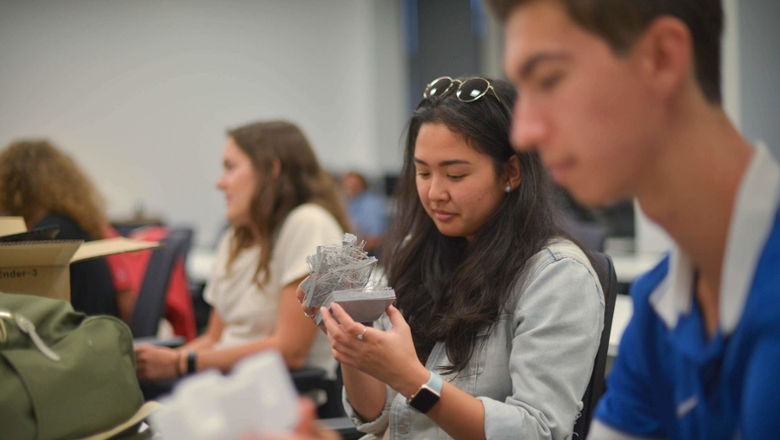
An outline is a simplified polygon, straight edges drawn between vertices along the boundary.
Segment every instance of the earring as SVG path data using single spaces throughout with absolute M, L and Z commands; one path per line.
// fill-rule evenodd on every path
M 512 188 L 510 184 L 507 184 L 505 188 L 505 190 L 508 194 L 509 193 L 512 191 Z

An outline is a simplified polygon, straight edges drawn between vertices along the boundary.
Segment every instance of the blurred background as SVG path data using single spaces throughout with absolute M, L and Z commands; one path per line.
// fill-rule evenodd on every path
M 401 166 L 401 146 L 405 122 L 419 100 L 425 84 L 438 76 L 480 75 L 501 78 L 501 32 L 478 0 L 231 0 L 218 2 L 194 0 L 140 1 L 69 0 L 54 2 L 0 0 L 0 146 L 20 137 L 47 137 L 73 155 L 93 179 L 107 199 L 110 218 L 118 224 L 144 221 L 187 225 L 194 228 L 196 245 L 210 246 L 224 223 L 223 199 L 213 185 L 219 174 L 226 129 L 259 119 L 282 118 L 297 122 L 304 129 L 325 167 L 337 176 L 351 170 L 364 174 L 372 192 L 387 195 Z M 780 3 L 775 0 L 723 0 L 727 16 L 723 65 L 725 108 L 749 139 L 763 141 L 780 156 L 780 84 L 780 26 Z M 631 201 L 610 210 L 589 211 L 570 206 L 577 217 L 602 226 L 608 235 L 606 245 L 625 250 L 663 248 L 668 243 L 642 219 L 636 220 Z

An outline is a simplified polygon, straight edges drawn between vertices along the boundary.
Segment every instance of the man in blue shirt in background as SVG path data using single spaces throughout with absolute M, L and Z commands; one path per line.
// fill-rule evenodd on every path
M 342 190 L 347 198 L 349 215 L 355 229 L 356 235 L 360 239 L 366 241 L 365 250 L 377 257 L 381 250 L 382 241 L 388 226 L 388 216 L 385 198 L 369 191 L 367 181 L 363 175 L 353 170 L 344 174 L 341 179 Z
M 780 224 L 777 213 L 780 196 L 780 167 L 764 146 L 751 147 L 727 118 L 720 101 L 720 44 L 724 14 L 719 0 L 487 0 L 505 25 L 505 70 L 520 92 L 514 114 L 512 142 L 520 151 L 537 150 L 555 182 L 569 190 L 580 203 L 596 206 L 635 196 L 644 212 L 667 231 L 677 245 L 670 255 L 633 285 L 634 315 L 625 332 L 589 437 L 593 439 L 759 439 L 780 438 Z

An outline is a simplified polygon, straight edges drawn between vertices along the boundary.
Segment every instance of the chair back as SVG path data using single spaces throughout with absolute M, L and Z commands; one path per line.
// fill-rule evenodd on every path
M 328 378 L 328 374 L 324 369 L 315 367 L 304 367 L 298 370 L 291 371 L 291 376 L 295 386 L 299 393 L 310 393 L 314 391 L 320 390 L 324 392 L 327 400 L 318 407 L 318 417 L 321 419 L 327 419 L 346 416 L 346 414 L 342 405 L 341 395 L 343 384 L 341 377 L 341 370 L 339 364 L 336 371 L 336 379 Z
M 564 215 L 563 219 L 569 231 L 583 246 L 591 251 L 601 252 L 604 250 L 604 246 L 608 233 L 607 229 L 600 224 L 593 222 L 587 222 L 580 220 L 568 215 Z
M 130 328 L 134 338 L 156 336 L 160 320 L 164 314 L 166 298 L 170 277 L 177 259 L 184 256 L 192 239 L 192 230 L 187 228 L 171 228 L 161 241 L 163 246 L 153 250 L 148 262 L 130 323 Z
M 601 336 L 592 374 L 587 388 L 583 398 L 583 409 L 575 422 L 574 437 L 583 440 L 587 437 L 591 420 L 597 404 L 603 392 L 608 348 L 613 316 L 617 293 L 617 278 L 611 258 L 606 254 L 599 252 L 592 252 L 594 270 L 597 272 L 605 297 L 604 327 Z

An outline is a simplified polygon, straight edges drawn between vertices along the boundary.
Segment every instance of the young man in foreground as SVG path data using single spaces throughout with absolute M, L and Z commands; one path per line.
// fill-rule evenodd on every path
M 780 436 L 780 224 L 777 217 L 780 194 L 780 168 L 765 146 L 752 147 L 729 121 L 721 105 L 719 64 L 723 14 L 720 0 L 487 0 L 505 25 L 505 69 L 521 94 L 514 112 L 513 144 L 520 150 L 537 150 L 554 180 L 569 190 L 580 203 L 596 206 L 635 196 L 644 212 L 666 230 L 677 245 L 668 258 L 633 284 L 634 315 L 621 340 L 620 351 L 592 425 L 590 439 L 680 438 L 685 439 L 765 439 Z

